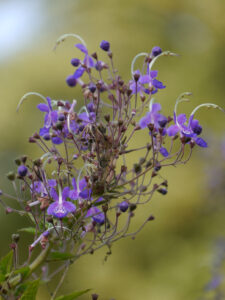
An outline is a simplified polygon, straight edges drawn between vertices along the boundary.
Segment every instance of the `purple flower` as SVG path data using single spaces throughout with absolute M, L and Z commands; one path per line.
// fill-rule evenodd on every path
M 153 94 L 157 93 L 158 89 L 163 89 L 167 86 L 164 86 L 162 82 L 158 81 L 156 78 L 158 75 L 158 71 L 155 70 L 154 72 L 153 70 L 149 72 L 147 70 L 147 74 L 140 77 L 140 84 L 148 84 L 148 88 L 147 93 L 150 94 L 150 93 Z
M 68 213 L 71 213 L 75 211 L 76 210 L 76 206 L 71 202 L 65 200 L 69 197 L 70 188 L 69 190 L 69 187 L 65 187 L 62 192 L 63 193 L 59 192 L 59 196 L 57 193 L 55 189 L 53 188 L 51 188 L 50 193 L 51 196 L 54 200 L 54 202 L 48 207 L 47 212 L 49 214 L 61 219 L 61 218 L 66 217 Z
M 87 199 L 91 197 L 91 193 L 92 193 L 91 189 L 87 189 L 87 183 L 85 178 L 82 179 L 77 182 L 79 183 L 77 183 L 75 178 L 73 178 L 72 181 L 73 191 L 72 189 L 69 193 L 69 197 L 73 200 L 76 200 L 81 198 L 82 199 Z
M 42 181 L 34 181 L 30 186 L 31 192 L 35 192 L 42 195 L 47 195 L 47 191 L 45 186 Z M 48 180 L 47 181 L 47 188 L 51 188 L 55 187 L 57 183 L 56 180 L 52 179 Z
M 164 116 L 158 113 L 161 109 L 161 105 L 158 103 L 153 103 L 150 107 L 151 110 L 139 121 L 139 124 L 141 128 L 142 129 L 146 128 L 149 124 L 153 124 L 155 129 L 156 130 L 157 130 L 162 127 L 161 124 L 165 124 L 166 121 L 167 123 L 167 118 Z M 164 135 L 166 131 L 165 130 Z
M 92 123 L 94 122 L 96 118 L 96 114 L 93 112 L 88 113 L 86 112 L 82 112 L 84 113 L 80 113 L 78 116 L 81 121 L 82 119 L 82 124 L 86 126 L 87 124 Z
M 99 224 L 102 225 L 105 223 L 105 216 L 103 212 L 98 208 L 94 206 L 92 207 L 88 210 L 86 215 L 85 218 L 91 217 L 93 221 L 94 221 Z M 100 202 L 104 199 L 101 197 L 94 203 Z
M 141 72 L 138 70 L 137 69 L 134 73 L 134 77 L 138 78 L 138 80 L 136 80 L 134 79 L 129 82 L 129 86 L 132 91 L 132 94 L 140 93 L 141 96 L 143 96 L 143 93 L 149 93 L 149 92 L 140 81 L 141 76 Z
M 48 105 L 44 103 L 41 103 L 37 105 L 37 108 L 41 111 L 46 113 L 44 121 L 44 129 L 46 130 L 51 127 L 52 124 L 57 122 L 58 117 L 57 115 L 57 111 L 53 111 L 51 104 L 51 99 L 48 97 L 46 97 L 48 104 Z
M 85 54 L 84 61 L 83 59 L 83 64 L 88 68 L 93 68 L 94 66 L 94 62 L 91 56 L 89 56 L 87 48 L 82 44 L 76 44 L 75 47 L 76 47 Z M 82 77 L 83 73 L 84 73 L 85 69 L 84 67 L 80 66 L 75 72 L 73 76 L 74 76 L 75 79 L 77 79 L 81 77 Z
M 100 48 L 105 51 L 109 51 L 110 47 L 110 43 L 108 41 L 104 40 L 102 40 L 100 44 Z
M 199 146 L 204 148 L 207 147 L 207 143 L 201 138 L 197 136 L 202 132 L 202 128 L 199 124 L 199 120 L 193 120 L 194 115 L 191 115 L 188 122 L 185 114 L 181 114 L 177 116 L 175 112 L 174 113 L 174 119 L 175 125 L 171 125 L 167 130 L 168 137 L 169 136 L 174 136 L 179 132 L 181 137 L 187 137 L 189 138 Z
M 26 166 L 22 165 L 18 167 L 18 173 L 21 177 L 25 177 L 27 174 L 28 170 Z
M 154 46 L 156 47 L 153 47 L 151 53 L 153 57 L 155 57 L 162 53 L 162 49 L 158 46 Z

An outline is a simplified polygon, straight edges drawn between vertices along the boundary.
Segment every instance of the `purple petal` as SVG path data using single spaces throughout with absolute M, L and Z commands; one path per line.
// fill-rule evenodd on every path
M 74 177 L 72 180 L 72 185 L 75 191 L 76 189 L 77 191 L 77 186 L 76 179 Z
M 50 113 L 51 117 L 51 121 L 52 123 L 56 123 L 58 120 L 58 112 L 57 111 L 53 111 Z
M 70 188 L 69 187 L 65 187 L 62 192 L 62 199 L 65 200 L 67 200 L 65 199 L 69 197 Z
M 88 211 L 85 217 L 88 218 L 88 217 L 92 217 L 93 220 L 97 223 L 101 225 L 104 224 L 105 220 L 105 217 L 104 213 L 103 213 L 96 207 L 91 207 Z
M 178 126 L 176 125 L 171 125 L 167 130 L 168 137 L 169 136 L 175 136 L 180 130 Z
M 47 213 L 50 215 L 52 215 L 58 218 L 62 218 L 66 216 L 68 213 L 67 209 L 64 207 L 63 203 L 61 204 L 60 205 L 58 201 L 53 203 L 48 207 Z
M 78 116 L 80 120 L 81 119 L 83 121 L 89 122 L 89 116 L 86 112 L 82 112 L 84 113 L 80 113 Z
M 57 183 L 55 179 L 51 179 L 47 181 L 50 188 L 51 186 L 52 188 L 56 186 Z
M 205 148 L 208 147 L 207 142 L 205 141 L 201 138 L 197 138 L 196 137 L 195 142 L 198 146 Z
M 152 106 L 151 113 L 155 113 L 161 110 L 161 105 L 158 103 L 153 103 Z
M 150 71 L 150 77 L 153 79 L 157 77 L 158 73 L 159 72 L 155 70 L 153 71 L 154 70 Z
M 73 200 L 77 200 L 79 197 L 77 190 L 71 190 L 69 193 L 69 198 Z
M 177 122 L 182 125 L 187 121 L 186 115 L 185 114 L 181 114 L 177 116 Z
M 141 84 L 145 84 L 150 82 L 150 78 L 149 75 L 144 75 L 140 77 L 139 82 Z
M 80 180 L 79 183 L 79 189 L 80 191 L 84 189 L 87 185 L 86 179 L 84 178 Z
M 53 215 L 54 213 L 54 211 L 58 205 L 58 204 L 57 200 L 56 202 L 54 202 L 51 204 L 50 205 L 47 210 L 47 214 L 49 215 Z
M 166 87 L 167 86 L 164 86 L 162 82 L 158 81 L 157 79 L 153 79 L 153 81 L 152 82 L 154 87 L 158 89 L 162 89 Z
M 57 193 L 55 189 L 56 188 L 51 188 L 50 191 L 50 196 L 56 201 L 58 201 L 59 198 Z
M 51 100 L 50 97 L 46 97 L 50 110 L 52 110 Z
M 52 143 L 58 145 L 64 142 L 63 141 L 61 138 L 57 137 L 52 137 Z
M 44 127 L 40 129 L 39 132 L 40 136 L 44 136 L 44 135 L 49 133 L 49 128 Z
M 51 114 L 49 113 L 48 112 L 45 116 L 44 120 L 44 124 L 46 128 L 49 128 L 51 125 Z
M 169 154 L 166 148 L 162 147 L 161 147 L 159 151 L 160 151 L 160 152 L 164 157 L 168 157 Z
M 94 63 L 93 59 L 89 56 L 88 57 L 88 64 L 90 68 L 93 68 L 94 67 Z
M 50 109 L 49 108 L 47 104 L 41 103 L 37 105 L 37 107 L 40 111 L 45 112 L 49 112 Z
M 149 112 L 147 115 L 140 119 L 139 124 L 141 128 L 142 129 L 146 128 L 150 121 L 149 116 Z
M 88 53 L 88 51 L 86 47 L 82 44 L 76 44 L 75 47 L 76 47 L 81 51 L 86 54 Z
M 67 201 L 64 201 L 63 204 L 64 208 L 68 211 L 66 212 L 74 212 L 76 210 L 76 206 L 71 202 Z
M 83 74 L 85 70 L 83 67 L 79 67 L 75 72 L 73 76 L 76 80 L 77 79 L 80 78 Z

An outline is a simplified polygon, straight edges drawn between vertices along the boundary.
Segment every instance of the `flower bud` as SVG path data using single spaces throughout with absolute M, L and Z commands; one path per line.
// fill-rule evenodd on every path
M 162 53 L 162 49 L 158 46 L 154 46 L 156 47 L 153 47 L 151 53 L 153 57 L 155 57 Z
M 118 206 L 120 210 L 120 211 L 125 212 L 126 212 L 129 206 L 129 205 L 126 201 L 122 201 L 124 202 L 121 202 Z
M 151 221 L 155 219 L 156 218 L 152 215 L 150 215 L 148 219 L 148 221 Z
M 79 66 L 80 62 L 81 61 L 77 58 L 72 58 L 71 60 L 71 64 L 75 67 Z
M 105 51 L 109 51 L 110 47 L 110 43 L 108 41 L 104 40 L 102 40 L 100 44 L 100 48 Z
M 28 170 L 26 166 L 24 165 L 20 165 L 22 166 L 19 166 L 17 171 L 19 175 L 19 176 L 24 177 L 27 175 Z
M 20 238 L 20 235 L 18 234 L 12 234 L 12 238 L 11 236 L 13 242 L 16 243 L 18 243 Z
M 73 87 L 76 86 L 77 82 L 77 81 L 74 77 L 73 75 L 69 75 L 66 79 L 66 82 L 69 87 Z
M 35 139 L 33 137 L 29 137 L 28 141 L 30 142 L 28 143 L 36 143 Z
M 89 84 L 89 89 L 91 93 L 94 93 L 96 90 L 96 85 L 92 83 Z
M 156 190 L 163 195 L 166 195 L 167 193 L 167 189 L 163 188 L 159 188 L 161 189 Z
M 132 204 L 134 203 L 130 204 L 130 212 L 134 211 L 137 207 L 136 204 Z
M 25 155 L 24 154 L 21 158 L 22 163 L 26 163 L 27 160 L 27 156 Z
M 92 300 L 97 300 L 98 299 L 98 295 L 96 294 L 92 294 Z
M 137 82 L 139 80 L 140 76 L 141 75 L 137 72 L 136 71 L 133 75 L 134 80 Z
M 142 169 L 140 164 L 134 164 L 134 171 L 136 174 L 140 173 Z
M 12 172 L 8 172 L 6 176 L 7 176 L 7 177 L 10 181 L 14 181 L 15 179 L 15 173 L 11 171 Z
M 18 165 L 18 167 L 21 163 L 21 162 L 20 158 L 16 158 L 15 161 L 16 165 Z

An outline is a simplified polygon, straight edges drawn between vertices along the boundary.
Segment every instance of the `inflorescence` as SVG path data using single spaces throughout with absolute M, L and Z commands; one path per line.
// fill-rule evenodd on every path
M 178 105 L 187 100 L 191 93 L 184 93 L 178 97 L 170 117 L 161 114 L 161 106 L 153 97 L 167 87 L 158 78 L 158 71 L 154 69 L 154 64 L 160 57 L 177 55 L 168 51 L 163 52 L 160 47 L 154 47 L 150 53 L 140 53 L 132 60 L 130 81 L 125 82 L 114 67 L 113 54 L 110 43 L 104 40 L 100 43 L 100 50 L 106 55 L 108 62 L 101 61 L 97 53 L 90 54 L 84 41 L 78 35 L 66 35 L 57 41 L 57 45 L 68 36 L 72 36 L 80 40 L 75 46 L 81 53 L 80 58 L 71 58 L 71 64 L 75 71 L 65 79 L 70 88 L 79 87 L 82 92 L 82 101 L 57 101 L 36 93 L 28 93 L 21 100 L 18 109 L 27 96 L 34 95 L 41 97 L 42 101 L 37 107 L 44 115 L 44 125 L 29 138 L 29 142 L 38 145 L 44 153 L 40 158 L 33 160 L 24 155 L 16 160 L 18 167 L 17 173 L 11 171 L 7 176 L 12 183 L 17 196 L 11 196 L 1 191 L 1 202 L 7 213 L 17 213 L 28 216 L 34 229 L 34 241 L 29 247 L 28 261 L 24 264 L 29 265 L 33 249 L 39 245 L 44 249 L 48 248 L 49 253 L 57 251 L 71 253 L 70 259 L 62 262 L 59 272 L 75 260 L 104 246 L 110 250 L 113 243 L 121 238 L 133 237 L 150 221 L 155 218 L 151 215 L 133 233 L 128 230 L 138 207 L 149 202 L 155 193 L 167 194 L 168 182 L 160 173 L 164 167 L 187 163 L 191 157 L 194 146 L 207 147 L 207 143 L 201 136 L 202 128 L 195 116 L 198 109 L 205 106 L 222 109 L 215 104 L 205 103 L 195 108 L 188 118 L 184 113 L 178 114 Z M 4 198 L 12 198 L 18 201 L 20 208 L 12 208 L 5 203 Z M 144 57 L 141 71 L 135 69 L 136 59 Z M 138 136 L 143 130 L 146 137 L 137 145 Z M 132 154 L 136 153 L 133 159 L 139 158 L 132 166 L 129 162 Z M 16 261 L 15 269 L 19 267 L 20 262 Z M 148 112 L 144 113 L 147 106 Z

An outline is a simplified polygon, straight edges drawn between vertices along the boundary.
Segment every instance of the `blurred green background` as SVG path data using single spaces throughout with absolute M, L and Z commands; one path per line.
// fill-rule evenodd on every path
M 18 101 L 26 92 L 33 91 L 39 92 L 54 99 L 82 100 L 79 90 L 66 87 L 65 77 L 73 71 L 69 60 L 79 54 L 74 47 L 74 41 L 69 39 L 53 53 L 52 49 L 57 38 L 64 33 L 77 33 L 85 39 L 91 52 L 97 50 L 102 39 L 110 40 L 115 57 L 115 63 L 120 72 L 126 80 L 130 80 L 130 62 L 137 53 L 150 50 L 155 45 L 180 54 L 179 58 L 163 58 L 158 61 L 159 79 L 168 87 L 156 95 L 156 99 L 161 103 L 165 114 L 171 114 L 177 96 L 184 91 L 193 91 L 192 103 L 182 105 L 187 114 L 197 105 L 203 102 L 214 102 L 224 107 L 225 79 L 225 20 L 224 16 L 225 6 L 224 0 L 163 0 L 159 1 L 147 0 L 88 0 L 46 1 L 0 0 L 0 99 L 1 103 L 0 116 L 0 187 L 10 192 L 11 188 L 5 177 L 5 173 L 15 167 L 13 160 L 19 155 L 28 154 L 35 158 L 39 153 L 33 144 L 29 145 L 27 139 L 40 125 L 42 117 L 36 107 L 38 100 L 34 97 L 25 103 L 19 113 L 15 112 Z M 209 143 L 209 149 L 196 148 L 191 162 L 187 165 L 165 170 L 163 174 L 169 179 L 169 194 L 165 196 L 155 196 L 147 208 L 139 208 L 135 220 L 137 225 L 144 219 L 146 212 L 154 215 L 156 220 L 148 224 L 135 240 L 123 240 L 114 245 L 112 254 L 104 264 L 105 248 L 92 256 L 85 257 L 73 266 L 67 278 L 62 292 L 91 288 L 100 295 L 100 299 L 132 300 L 136 299 L 167 300 L 180 300 L 201 299 L 204 287 L 211 278 L 211 267 L 213 256 L 213 245 L 218 238 L 225 238 L 224 228 L 225 224 L 224 174 L 225 146 L 221 146 L 224 139 L 224 116 L 220 111 L 204 110 L 197 114 L 204 129 L 203 136 Z M 0 215 L 1 240 L 0 255 L 5 254 L 8 250 L 11 234 L 25 224 L 22 218 L 12 215 L 6 216 L 1 208 Z M 43 287 L 39 292 L 39 299 L 50 299 L 47 292 Z M 143 132 L 142 138 L 146 139 L 147 133 Z M 28 250 L 20 248 L 21 253 Z M 91 299 L 85 296 L 80 299 Z M 21 243 L 25 244 L 24 236 Z

